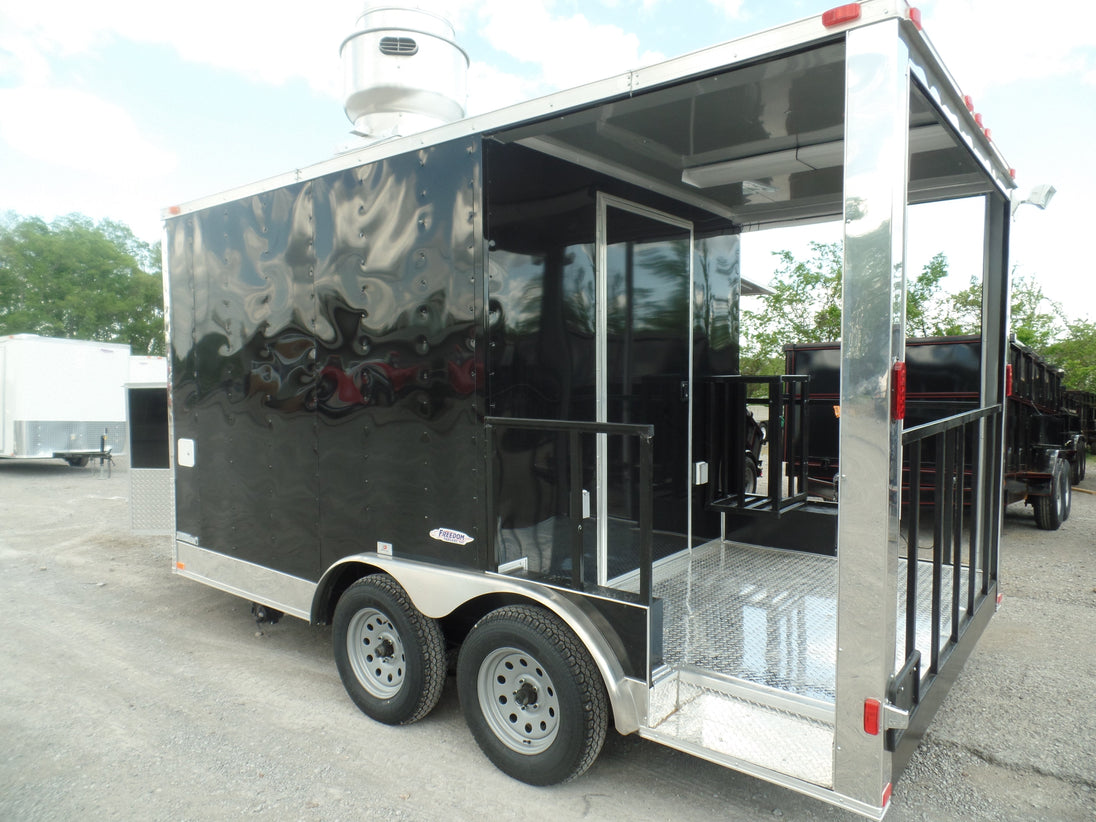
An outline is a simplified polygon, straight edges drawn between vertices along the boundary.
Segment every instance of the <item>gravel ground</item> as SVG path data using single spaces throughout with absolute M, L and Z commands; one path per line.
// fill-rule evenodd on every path
M 258 632 L 246 602 L 170 574 L 167 538 L 134 536 L 129 529 L 128 474 L 123 457 L 109 479 L 95 467 L 72 469 L 59 462 L 0 463 L 0 657 L 0 820 L 211 820 L 255 816 L 278 820 L 482 820 L 484 816 L 538 820 L 855 819 L 849 813 L 651 743 L 611 733 L 601 756 L 584 778 L 542 790 L 511 781 L 485 761 L 464 725 L 451 681 L 436 711 L 415 726 L 391 729 L 364 718 L 344 694 L 331 658 L 330 630 L 287 618 Z M 1029 508 L 1007 508 L 1002 561 L 1004 601 L 896 788 L 888 820 L 1096 820 L 1096 658 L 1092 639 L 1096 625 L 1096 494 L 1074 493 L 1072 518 L 1056 534 L 1036 530 Z M 1096 469 L 1080 487 L 1096 493 Z

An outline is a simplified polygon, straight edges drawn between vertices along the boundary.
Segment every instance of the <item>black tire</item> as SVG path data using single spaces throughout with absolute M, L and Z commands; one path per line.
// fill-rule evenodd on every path
M 1084 455 L 1083 451 L 1078 450 L 1070 464 L 1070 480 L 1072 484 L 1077 484 L 1081 482 L 1083 478 Z
M 472 628 L 459 653 L 457 680 L 461 705 L 468 725 L 481 750 L 505 774 L 532 785 L 550 785 L 570 780 L 585 772 L 601 752 L 608 726 L 608 699 L 600 674 L 584 645 L 558 617 L 539 606 L 506 606 L 486 615 Z
M 1057 459 L 1054 465 L 1049 495 L 1035 498 L 1033 505 L 1036 524 L 1041 530 L 1058 530 L 1069 517 L 1071 509 L 1071 486 L 1069 476 L 1069 469 L 1065 460 Z
M 757 494 L 757 468 L 756 463 L 752 455 L 747 455 L 745 459 L 744 480 L 744 489 L 746 494 Z
M 89 462 L 89 457 L 85 456 L 73 457 L 65 458 L 67 463 L 72 467 L 78 468 L 82 468 L 87 466 Z
M 445 642 L 438 623 L 426 617 L 414 606 L 401 586 L 387 574 L 375 574 L 356 581 L 341 595 L 336 607 L 333 622 L 333 648 L 336 664 L 345 689 L 360 710 L 375 720 L 392 725 L 410 724 L 427 715 L 440 699 L 446 676 Z

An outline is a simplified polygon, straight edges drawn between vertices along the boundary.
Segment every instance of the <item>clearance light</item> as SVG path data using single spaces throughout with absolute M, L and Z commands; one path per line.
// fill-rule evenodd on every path
M 861 15 L 861 8 L 859 3 L 851 3 L 831 9 L 823 13 L 822 18 L 822 23 L 826 28 L 830 28 L 852 22 L 859 19 Z
M 974 119 L 976 123 L 980 128 L 984 126 L 983 121 L 983 117 L 981 113 L 974 113 Z
M 968 111 L 973 112 L 974 108 L 973 100 L 970 95 L 965 95 L 963 99 Z
M 182 571 L 180 570 L 185 570 L 186 566 L 184 562 L 176 562 L 176 569 Z
M 922 14 L 919 8 L 909 8 L 909 18 L 910 20 L 918 31 L 922 31 Z
M 171 215 L 177 215 L 181 213 L 181 209 L 178 205 L 170 206 L 168 210 Z
M 1011 363 L 1006 364 L 1005 379 L 1005 397 L 1011 397 L 1013 393 L 1013 367 Z
M 988 140 L 992 140 L 991 133 L 991 129 L 987 128 L 984 131 L 986 139 Z
M 872 698 L 867 698 L 864 703 L 863 726 L 866 733 L 874 736 L 879 734 L 880 728 L 880 724 L 881 704 L 879 700 Z
M 1009 173 L 1010 171 L 1010 177 L 1014 180 L 1016 179 L 1017 173 L 1015 168 L 1010 168 Z
M 899 421 L 904 420 L 906 409 L 907 377 L 906 362 L 898 361 L 893 365 L 891 415 L 892 421 Z

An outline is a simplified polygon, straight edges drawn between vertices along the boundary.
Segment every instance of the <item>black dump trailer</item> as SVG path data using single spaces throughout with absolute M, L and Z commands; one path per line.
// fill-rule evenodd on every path
M 1063 406 L 1068 417 L 1068 427 L 1071 432 L 1075 432 L 1083 441 L 1089 452 L 1096 453 L 1096 393 L 1079 390 L 1065 390 L 1063 394 Z M 1082 459 L 1080 466 L 1080 475 L 1082 479 L 1085 472 L 1085 463 Z
M 1072 485 L 1084 477 L 1087 439 L 1082 429 L 1083 406 L 1079 401 L 1071 412 L 1061 386 L 1062 372 L 1015 338 L 1010 339 L 1006 371 L 1005 450 L 1005 503 L 1022 502 L 1032 505 L 1038 526 L 1055 531 L 1069 517 Z M 906 429 L 916 428 L 977 409 L 980 379 L 981 337 L 976 335 L 906 339 Z M 838 393 L 840 374 L 840 343 L 830 342 L 786 346 L 786 373 L 809 376 L 807 410 L 802 427 L 806 437 L 808 489 L 826 499 L 837 499 L 842 478 L 838 439 L 840 416 Z M 926 463 L 920 474 L 923 503 L 936 491 L 938 474 L 945 470 L 944 458 L 956 459 L 957 450 L 945 452 L 943 439 L 935 438 L 927 442 L 922 455 Z M 968 455 L 955 464 L 963 466 L 964 498 L 969 500 L 974 467 Z M 977 453 L 969 438 L 960 444 L 964 455 Z M 909 464 L 904 467 L 903 486 L 909 488 Z M 789 472 L 798 466 L 794 456 L 789 462 Z
M 328 161 L 164 211 L 175 516 L 174 572 L 255 602 L 257 613 L 331 625 L 336 666 L 352 701 L 375 720 L 401 725 L 426 715 L 447 685 L 447 659 L 455 659 L 455 683 L 470 730 L 489 759 L 514 778 L 542 785 L 578 776 L 595 760 L 609 727 L 679 749 L 876 819 L 884 815 L 894 784 L 997 603 L 1003 420 L 1010 169 L 971 112 L 906 2 L 869 0 L 540 100 L 349 151 Z M 901 467 L 908 444 L 891 403 L 905 344 L 900 332 L 907 206 L 961 195 L 983 202 L 985 336 L 977 407 L 948 426 L 978 432 L 980 474 L 970 506 L 978 527 L 970 551 L 928 560 L 907 553 L 899 537 Z M 809 508 L 803 474 L 786 487 L 775 451 L 757 479 L 757 432 L 745 410 L 752 382 L 738 374 L 742 231 L 829 220 L 844 228 L 843 316 L 849 319 L 838 401 L 857 436 L 840 447 L 859 467 L 836 504 Z M 774 374 L 758 380 L 769 397 L 771 438 L 793 437 L 804 380 Z M 395 60 L 412 56 L 400 38 L 380 38 Z

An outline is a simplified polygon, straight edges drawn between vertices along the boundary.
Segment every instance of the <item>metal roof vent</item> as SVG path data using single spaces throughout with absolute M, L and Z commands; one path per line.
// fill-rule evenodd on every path
M 396 56 L 410 56 L 418 53 L 418 46 L 415 40 L 409 37 L 397 37 L 387 36 L 380 39 L 380 50 L 382 54 Z
M 366 9 L 357 22 L 357 31 L 343 42 L 340 49 L 344 72 L 345 110 L 358 135 L 375 140 L 410 134 L 460 119 L 464 116 L 468 57 L 456 43 L 454 29 L 444 18 L 422 9 L 386 6 Z

